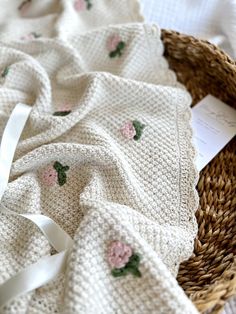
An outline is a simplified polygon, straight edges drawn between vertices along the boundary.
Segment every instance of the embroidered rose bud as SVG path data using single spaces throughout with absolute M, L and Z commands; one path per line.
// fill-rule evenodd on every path
M 136 134 L 136 131 L 133 125 L 132 121 L 128 121 L 128 123 L 127 121 L 121 129 L 121 132 L 124 137 L 128 139 L 133 139 Z
M 108 38 L 107 43 L 107 48 L 110 52 L 116 50 L 117 47 L 120 41 L 122 41 L 120 36 L 117 34 L 113 34 L 115 35 L 112 35 Z
M 58 186 L 62 186 L 66 183 L 67 179 L 66 171 L 70 170 L 69 169 L 69 166 L 63 166 L 60 162 L 56 161 L 53 165 L 54 166 L 49 166 L 45 169 L 44 170 L 42 174 L 42 181 L 45 185 L 50 186 L 52 186 L 56 184 L 57 183 L 60 185 Z
M 42 174 L 42 182 L 47 186 L 52 186 L 56 184 L 58 180 L 58 174 L 56 170 L 55 170 L 53 166 L 49 166 L 45 169 L 44 170 Z
M 90 10 L 92 6 L 92 4 L 90 0 L 76 0 L 74 3 L 74 7 L 76 11 L 81 12 L 79 11 L 83 11 L 87 9 L 88 10 Z
M 137 120 L 133 120 L 135 121 L 127 121 L 123 126 L 121 129 L 121 132 L 124 137 L 128 139 L 131 139 L 138 140 L 141 138 L 143 131 L 143 129 L 146 127 L 142 123 Z
M 112 267 L 117 268 L 122 268 L 128 263 L 129 259 L 132 255 L 132 251 L 131 247 L 123 243 L 118 241 L 113 241 L 115 242 L 112 242 L 109 248 L 108 259 L 109 262 Z
M 124 42 L 118 34 L 114 34 L 109 37 L 107 41 L 107 48 L 110 53 L 109 54 L 110 58 L 113 58 L 117 56 L 121 56 L 123 51 L 125 47 L 125 43 Z
M 56 116 L 65 116 L 71 113 L 71 106 L 67 104 L 64 104 L 60 106 L 58 111 L 54 112 L 53 115 Z
M 134 254 L 132 248 L 128 245 L 119 241 L 115 241 L 110 244 L 110 245 L 108 249 L 108 262 L 112 268 L 112 272 L 111 272 L 114 277 L 119 277 L 124 276 L 130 273 L 137 277 L 141 277 L 141 274 L 138 268 L 140 263 L 140 258 L 138 254 Z
M 32 32 L 26 35 L 21 37 L 21 40 L 25 40 L 28 41 L 36 39 L 41 37 L 42 35 L 35 32 Z
M 86 4 L 85 0 L 78 0 L 74 2 L 74 9 L 75 7 L 76 11 L 80 12 L 78 11 L 82 11 L 86 9 Z

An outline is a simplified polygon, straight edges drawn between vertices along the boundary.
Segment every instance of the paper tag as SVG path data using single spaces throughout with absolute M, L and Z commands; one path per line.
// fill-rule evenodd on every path
M 194 143 L 196 147 L 198 154 L 196 161 L 196 166 L 199 171 L 203 169 L 231 139 L 235 136 L 236 132 L 236 110 L 211 95 L 208 95 L 197 104 L 192 110 L 192 123 L 194 134 Z

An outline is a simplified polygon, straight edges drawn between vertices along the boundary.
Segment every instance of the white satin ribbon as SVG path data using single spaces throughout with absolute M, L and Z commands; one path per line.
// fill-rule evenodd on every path
M 8 121 L 3 134 L 1 142 L 0 153 L 0 201 L 5 191 L 8 183 L 10 172 L 11 167 L 13 160 L 15 151 L 22 132 L 31 111 L 31 107 L 21 103 L 16 105 Z
M 46 284 L 57 277 L 57 276 L 65 271 L 67 258 L 68 254 L 68 250 L 59 253 L 52 256 L 45 257 L 41 259 L 37 262 L 29 266 L 19 273 L 11 278 L 2 285 L 0 287 L 0 307 L 4 306 L 8 302 L 17 297 L 23 294 L 31 291 L 41 286 Z
M 47 283 L 57 277 L 59 274 L 64 272 L 68 253 L 73 243 L 73 241 L 69 235 L 58 225 L 50 218 L 46 216 L 27 213 L 20 214 L 8 209 L 4 206 L 0 204 L 0 212 L 6 214 L 22 216 L 37 225 L 37 226 L 45 236 L 51 245 L 60 253 L 40 259 L 40 260 L 24 269 L 1 285 L 0 288 L 0 308 L 8 302 L 16 297 L 33 290 Z M 11 167 L 16 147 L 32 108 L 24 104 L 17 104 L 10 117 L 3 133 L 0 150 L 0 200 L 1 200 L 8 183 Z
M 67 249 L 71 247 L 73 243 L 73 241 L 69 235 L 58 225 L 50 218 L 46 216 L 42 215 L 30 214 L 19 214 L 13 211 L 7 209 L 5 206 L 1 205 L 0 207 L 1 209 L 1 213 L 19 216 L 21 216 L 31 221 L 36 224 L 41 231 L 45 236 L 49 242 L 57 252 L 60 252 Z

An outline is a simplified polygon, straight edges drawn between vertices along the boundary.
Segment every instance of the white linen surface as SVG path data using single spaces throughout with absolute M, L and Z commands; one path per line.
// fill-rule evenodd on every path
M 201 38 L 206 39 L 217 45 L 228 53 L 231 57 L 236 58 L 236 0 L 177 0 L 141 0 L 142 8 L 143 13 L 147 21 L 157 22 L 160 27 L 175 30 Z

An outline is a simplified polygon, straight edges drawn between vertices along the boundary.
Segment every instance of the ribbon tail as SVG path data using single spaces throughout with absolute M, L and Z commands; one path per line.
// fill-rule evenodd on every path
M 23 214 L 19 214 L 11 210 L 8 210 L 5 206 L 1 205 L 0 205 L 0 212 L 6 214 L 14 215 L 17 216 L 21 216 L 29 220 L 35 224 L 45 236 L 49 242 L 57 252 L 60 252 L 69 248 L 73 245 L 73 241 L 71 237 L 57 224 L 50 218 L 46 216 L 39 214 L 40 215 L 34 214 L 29 214 L 27 213 Z
M 32 109 L 32 108 L 24 104 L 19 103 L 13 110 L 11 115 L 3 132 L 0 150 L 0 201 L 6 189 L 8 183 L 10 172 L 11 167 L 17 145 L 24 127 Z
M 60 274 L 64 273 L 65 271 L 68 254 L 68 249 L 52 256 L 45 257 L 41 259 L 37 262 L 27 267 L 11 278 L 0 286 L 0 307 L 2 307 L 7 303 L 13 299 L 17 297 L 40 287 L 46 284 L 57 277 Z

